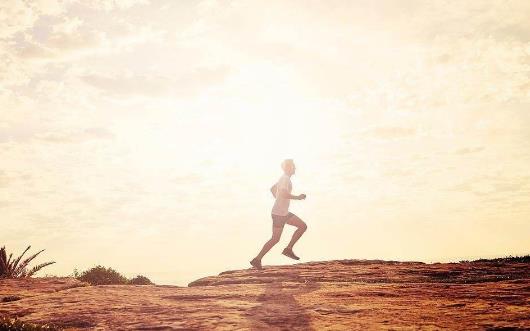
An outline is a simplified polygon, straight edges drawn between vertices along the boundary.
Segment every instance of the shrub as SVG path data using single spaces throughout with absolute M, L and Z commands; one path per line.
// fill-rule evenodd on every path
M 71 272 L 73 273 L 67 276 L 72 277 L 73 277 L 77 279 L 80 279 L 78 278 L 82 275 L 81 274 L 77 268 L 74 268 L 73 272 Z
M 137 276 L 129 280 L 129 284 L 134 285 L 155 285 L 146 277 L 141 275 L 137 275 Z
M 108 268 L 99 265 L 79 274 L 76 269 L 73 274 L 77 274 L 77 279 L 88 283 L 92 285 L 123 285 L 128 283 L 128 279 L 110 267 Z
M 132 279 L 128 279 L 116 271 L 111 268 L 106 268 L 99 265 L 88 270 L 83 272 L 79 272 L 78 269 L 74 268 L 73 273 L 68 276 L 73 277 L 81 281 L 86 282 L 92 285 L 126 285 L 128 284 L 133 285 L 154 285 L 154 283 L 146 277 L 141 275 L 138 275 Z
M 41 324 L 43 325 L 38 324 L 25 322 L 20 320 L 16 318 L 0 317 L 0 330 L 19 331 L 35 331 L 50 330 L 48 331 L 55 330 L 61 330 L 61 328 L 51 324 Z
M 31 246 L 28 246 L 20 256 L 16 259 L 12 259 L 13 253 L 9 254 L 9 259 L 7 256 L 6 252 L 5 247 L 0 248 L 0 278 L 15 278 L 30 277 L 43 268 L 56 262 L 48 262 L 40 264 L 28 270 L 28 266 L 30 262 L 42 252 L 45 250 L 42 250 L 32 255 L 21 262 L 20 262 L 25 253 L 29 250 Z
M 505 257 L 501 258 L 487 259 L 479 259 L 471 261 L 472 262 L 482 262 L 503 263 L 529 263 L 530 261 L 530 255 L 522 256 L 510 256 L 512 255 Z

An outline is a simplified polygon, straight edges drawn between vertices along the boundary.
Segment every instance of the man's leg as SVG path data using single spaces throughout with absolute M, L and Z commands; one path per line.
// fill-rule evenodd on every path
M 294 244 L 298 241 L 305 231 L 306 231 L 307 227 L 306 223 L 302 221 L 299 217 L 293 214 L 292 216 L 287 219 L 286 223 L 293 226 L 297 227 L 297 229 L 294 233 L 289 243 L 285 249 L 284 248 L 283 254 L 297 260 L 299 259 L 292 251 Z
M 256 257 L 254 260 L 260 261 L 263 257 L 275 244 L 279 242 L 283 229 L 283 224 L 282 226 L 278 226 L 278 225 L 273 223 L 272 233 L 272 237 L 266 242 L 260 252 Z

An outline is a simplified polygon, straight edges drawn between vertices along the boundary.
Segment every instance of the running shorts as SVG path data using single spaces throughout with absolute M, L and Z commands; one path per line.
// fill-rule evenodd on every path
M 289 212 L 288 214 L 284 216 L 272 214 L 271 215 L 273 222 L 273 227 L 283 227 L 288 219 L 293 216 L 295 216 L 293 213 Z

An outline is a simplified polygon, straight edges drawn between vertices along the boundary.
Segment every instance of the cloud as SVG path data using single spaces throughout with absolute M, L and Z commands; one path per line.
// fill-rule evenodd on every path
M 32 177 L 31 175 L 24 173 L 13 171 L 8 174 L 5 170 L 0 170 L 0 188 L 6 187 L 13 183 L 13 182 L 20 181 L 26 181 L 31 179 Z
M 130 73 L 111 76 L 113 75 L 95 74 L 89 74 L 81 77 L 82 81 L 110 95 L 119 96 L 139 94 L 155 96 L 167 93 L 172 85 L 170 77 L 158 76 L 141 76 Z
M 530 3 L 523 1 L 493 2 L 488 3 L 470 2 L 463 2 L 455 3 L 449 6 L 442 1 L 432 1 L 421 7 L 423 9 L 410 21 L 411 26 L 418 25 L 423 26 L 423 30 L 417 30 L 420 35 L 427 39 L 435 38 L 441 35 L 452 36 L 465 36 L 471 38 L 491 37 L 502 40 L 513 40 L 525 42 L 530 41 L 530 34 L 528 30 L 528 23 L 530 8 Z M 464 15 L 461 13 L 470 13 L 471 11 L 474 15 Z
M 161 42 L 164 37 L 164 31 L 155 30 L 149 25 L 136 25 L 124 20 L 110 20 L 105 17 L 115 15 L 113 10 L 125 10 L 140 4 L 148 4 L 148 1 L 123 0 L 80 1 L 72 0 L 40 0 L 31 2 L 15 1 L 4 1 L 0 5 L 0 84 L 10 89 L 15 88 L 20 95 L 20 87 L 28 85 L 44 76 L 48 79 L 57 74 L 59 68 L 66 70 L 82 58 L 130 51 L 136 44 Z M 87 8 L 96 11 L 91 15 L 87 12 Z M 98 15 L 97 11 L 103 11 Z
M 502 177 L 498 178 L 494 181 L 493 186 L 496 192 L 501 193 L 527 193 L 530 189 L 530 176 L 514 176 L 516 177 L 506 178 Z
M 472 192 L 473 190 L 473 186 L 471 182 L 469 181 L 468 181 L 451 186 L 445 189 L 448 191 L 457 192 Z
M 151 2 L 148 0 L 84 0 L 80 2 L 86 6 L 92 8 L 100 10 L 109 11 L 120 9 L 127 9 L 137 5 L 145 5 Z
M 32 28 L 35 23 L 43 16 L 56 16 L 64 13 L 66 9 L 65 5 L 65 1 L 55 0 L 40 0 L 27 2 L 21 1 L 2 1 L 0 5 L 0 22 L 2 22 L 0 26 L 0 39 L 13 37 L 17 33 Z
M 105 139 L 113 139 L 114 135 L 108 130 L 104 128 L 98 127 L 88 128 L 81 131 L 67 132 L 58 132 L 56 131 L 36 134 L 35 139 L 47 142 L 56 143 L 77 143 L 86 141 L 90 140 Z
M 79 30 L 79 29 L 83 24 L 83 20 L 82 20 L 78 17 L 64 17 L 62 22 L 59 23 L 52 26 L 52 31 L 55 33 L 59 33 L 70 34 L 74 33 Z
M 35 60 L 61 62 L 76 60 L 80 57 L 110 55 L 130 50 L 132 47 L 146 43 L 161 43 L 165 37 L 165 32 L 156 30 L 148 26 L 137 27 L 126 24 L 117 27 L 113 26 L 113 30 L 104 30 L 87 25 L 81 20 L 76 18 L 70 19 L 66 18 L 57 24 L 52 26 L 45 26 L 41 29 L 48 30 L 44 37 L 36 38 L 31 35 L 27 35 L 22 39 L 16 40 L 13 47 L 14 53 L 18 59 L 25 60 Z
M 26 44 L 19 46 L 16 51 L 17 53 L 17 58 L 22 59 L 50 59 L 55 57 L 56 55 L 52 50 L 41 45 L 36 43 L 26 43 Z
M 407 127 L 377 127 L 372 129 L 364 132 L 368 135 L 380 139 L 397 139 L 410 137 L 416 135 L 416 129 Z
M 50 38 L 46 42 L 46 47 L 54 50 L 61 51 L 76 50 L 90 48 L 96 48 L 104 44 L 107 40 L 105 33 L 95 30 L 91 30 L 87 31 L 65 32 L 57 32 L 50 36 Z
M 14 96 L 17 92 L 11 90 L 10 87 L 20 85 L 27 84 L 31 79 L 34 74 L 36 74 L 36 69 L 32 64 L 28 64 L 20 61 L 18 57 L 7 45 L 7 43 L 0 41 L 0 84 L 4 93 Z M 32 49 L 28 51 L 35 54 L 41 50 L 36 49 Z M 42 51 L 40 55 L 45 55 Z
M 113 75 L 97 74 L 88 74 L 81 77 L 84 82 L 100 90 L 106 94 L 113 96 L 142 95 L 146 96 L 181 95 L 193 95 L 213 85 L 222 83 L 231 71 L 228 67 L 200 67 L 172 76 L 152 74 L 140 75 L 131 72 L 119 73 Z
M 113 134 L 108 130 L 104 128 L 99 127 L 96 127 L 92 128 L 84 129 L 83 134 L 86 138 L 87 137 L 99 139 L 110 139 L 114 138 L 114 134 Z
M 417 173 L 412 169 L 400 168 L 392 168 L 383 172 L 384 175 L 390 177 L 397 177 L 412 176 Z
M 472 193 L 477 196 L 484 197 L 493 198 L 508 194 L 513 194 L 517 196 L 523 196 L 530 191 L 530 176 L 525 175 L 509 176 L 496 176 L 486 175 L 484 176 L 471 178 L 454 185 L 447 187 L 446 190 L 451 192 Z M 505 197 L 501 200 L 506 201 Z
M 461 148 L 456 150 L 455 153 L 456 154 L 462 155 L 469 154 L 475 154 L 480 152 L 484 150 L 486 148 L 482 146 L 478 146 L 480 147 L 475 147 L 471 148 L 467 147 L 468 148 Z
M 24 43 L 26 36 L 31 36 L 32 30 L 37 22 L 44 17 L 56 17 L 65 13 L 66 9 L 66 5 L 64 1 L 45 0 L 26 2 L 22 1 L 2 1 L 0 7 L 0 84 L 7 86 L 15 86 L 25 84 L 31 81 L 32 77 L 39 72 L 39 68 L 33 64 L 22 61 L 20 55 L 27 57 L 38 57 L 47 58 L 53 55 L 40 45 Z M 24 47 L 19 47 L 22 42 Z
M 34 132 L 31 128 L 18 126 L 18 127 L 9 128 L 0 130 L 0 144 L 4 143 L 15 142 L 26 142 L 31 140 L 34 136 Z
M 6 176 L 5 172 L 0 170 L 0 188 L 2 187 L 6 187 L 8 185 L 9 181 L 8 177 Z
M 171 183 L 178 184 L 186 185 L 187 184 L 195 184 L 201 181 L 203 177 L 197 174 L 187 174 L 189 175 L 184 175 L 176 176 L 169 180 Z

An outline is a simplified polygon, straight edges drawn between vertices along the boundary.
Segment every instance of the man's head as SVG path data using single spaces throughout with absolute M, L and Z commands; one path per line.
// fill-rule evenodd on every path
M 293 175 L 295 172 L 296 168 L 293 160 L 291 159 L 286 159 L 282 162 L 281 166 L 285 174 L 286 174 L 289 176 Z

